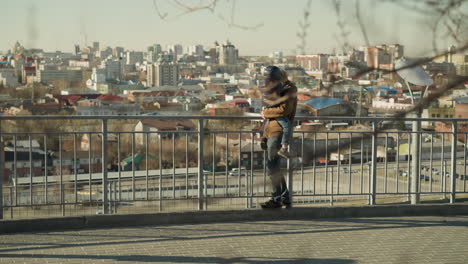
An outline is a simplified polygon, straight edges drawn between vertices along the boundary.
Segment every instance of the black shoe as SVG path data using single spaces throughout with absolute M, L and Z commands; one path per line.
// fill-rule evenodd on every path
M 261 207 L 264 209 L 278 209 L 282 207 L 282 203 L 276 202 L 272 200 L 270 200 L 266 202 L 261 204 Z
M 292 208 L 292 203 L 288 201 L 283 201 L 282 204 L 283 207 L 284 205 L 286 209 L 288 209 Z

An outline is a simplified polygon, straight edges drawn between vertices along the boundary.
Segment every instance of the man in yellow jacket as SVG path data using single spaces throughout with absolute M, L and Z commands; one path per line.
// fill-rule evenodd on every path
M 290 124 L 293 124 L 297 106 L 297 89 L 294 84 L 284 79 L 285 76 L 279 68 L 275 66 L 268 66 L 265 70 L 265 80 L 266 86 L 277 85 L 281 85 L 282 94 L 285 95 L 289 94 L 288 98 L 286 101 L 275 107 L 265 108 L 261 113 L 266 122 L 264 132 L 264 137 L 268 140 L 266 145 L 268 158 L 267 165 L 267 171 L 272 183 L 272 198 L 266 202 L 261 204 L 261 207 L 266 209 L 281 208 L 283 205 L 287 207 L 291 205 L 290 200 L 290 196 L 284 176 L 281 172 L 280 167 L 280 156 L 277 154 L 281 147 L 281 140 L 283 132 L 283 129 L 279 123 L 275 118 L 285 117 L 289 118 Z

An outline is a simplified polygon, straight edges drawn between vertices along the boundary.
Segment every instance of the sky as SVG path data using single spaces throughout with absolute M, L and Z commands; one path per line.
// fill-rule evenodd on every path
M 27 48 L 41 48 L 47 51 L 72 51 L 74 44 L 91 45 L 92 41 L 99 41 L 102 48 L 106 46 L 122 46 L 130 50 L 144 50 L 153 43 L 158 43 L 165 47 L 170 44 L 194 45 L 203 44 L 207 49 L 214 41 L 223 42 L 229 39 L 239 50 L 240 55 L 267 55 L 274 51 L 281 51 L 289 55 L 296 54 L 299 41 L 297 34 L 299 30 L 298 23 L 302 16 L 307 0 L 220 0 L 214 11 L 204 10 L 182 14 L 172 0 L 0 0 L 0 7 L 4 23 L 0 23 L 0 51 L 11 49 L 17 40 Z M 430 30 L 424 23 L 422 15 L 390 3 L 379 3 L 375 0 L 360 0 L 361 14 L 366 24 L 371 45 L 386 43 L 399 43 L 405 45 L 405 53 L 414 56 L 421 56 L 432 54 L 432 36 Z M 337 17 L 330 0 L 312 0 L 310 19 L 311 25 L 307 31 L 306 53 L 314 53 L 341 52 L 341 46 L 339 41 L 340 31 L 337 25 Z M 354 1 L 345 0 L 340 17 L 349 33 L 349 43 L 356 47 L 365 45 L 354 11 Z M 249 27 L 263 24 L 255 30 L 247 30 L 231 26 L 219 17 L 229 20 L 233 17 L 235 24 Z M 437 42 L 440 49 L 444 49 L 450 44 L 447 38 L 439 38 Z M 182 3 L 207 3 L 211 0 L 183 0 Z M 162 14 L 167 13 L 167 19 L 161 19 L 155 9 L 154 1 Z

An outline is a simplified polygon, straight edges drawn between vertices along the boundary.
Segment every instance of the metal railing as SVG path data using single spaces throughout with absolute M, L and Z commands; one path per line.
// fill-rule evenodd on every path
M 2 164 L 0 185 L 1 213 L 10 214 L 10 218 L 99 213 L 107 214 L 121 212 L 145 212 L 149 210 L 203 210 L 209 208 L 256 207 L 256 203 L 270 196 L 270 184 L 266 171 L 266 151 L 259 149 L 259 132 L 239 129 L 228 130 L 217 128 L 237 122 L 257 122 L 262 120 L 258 117 L 200 116 L 1 116 L 0 121 L 0 137 L 5 151 L 0 152 Z M 413 202 L 412 195 L 419 201 L 420 194 L 446 198 L 448 194 L 450 203 L 454 203 L 457 194 L 467 193 L 467 132 L 458 130 L 460 124 L 468 123 L 465 119 L 427 119 L 409 118 L 395 121 L 432 122 L 443 121 L 451 124 L 451 131 L 438 132 L 430 131 L 382 130 L 378 125 L 387 118 L 313 117 L 313 120 L 369 124 L 358 130 L 295 130 L 290 150 L 293 157 L 283 163 L 288 185 L 295 205 L 325 201 L 331 203 L 366 199 L 370 205 L 376 204 L 378 198 L 402 198 Z M 118 129 L 118 125 L 109 130 L 109 124 L 123 120 L 192 120 L 198 128 L 190 130 L 159 131 L 144 129 L 139 131 Z M 98 132 L 75 125 L 70 127 L 74 131 L 21 131 L 22 122 L 70 122 L 79 121 L 100 122 Z M 311 117 L 296 117 L 298 121 L 310 121 Z M 19 141 L 26 142 L 26 147 L 17 146 Z M 211 123 L 227 121 L 216 125 Z M 32 145 L 38 141 L 39 147 Z

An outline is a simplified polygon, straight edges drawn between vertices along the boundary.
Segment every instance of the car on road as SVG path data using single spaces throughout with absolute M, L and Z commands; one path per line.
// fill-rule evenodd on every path
M 408 175 L 408 171 L 406 170 L 399 170 L 399 174 L 400 176 L 407 177 Z
M 247 176 L 248 174 L 248 170 L 247 172 L 246 168 L 241 168 L 239 171 L 239 168 L 234 168 L 229 172 L 229 176 Z

